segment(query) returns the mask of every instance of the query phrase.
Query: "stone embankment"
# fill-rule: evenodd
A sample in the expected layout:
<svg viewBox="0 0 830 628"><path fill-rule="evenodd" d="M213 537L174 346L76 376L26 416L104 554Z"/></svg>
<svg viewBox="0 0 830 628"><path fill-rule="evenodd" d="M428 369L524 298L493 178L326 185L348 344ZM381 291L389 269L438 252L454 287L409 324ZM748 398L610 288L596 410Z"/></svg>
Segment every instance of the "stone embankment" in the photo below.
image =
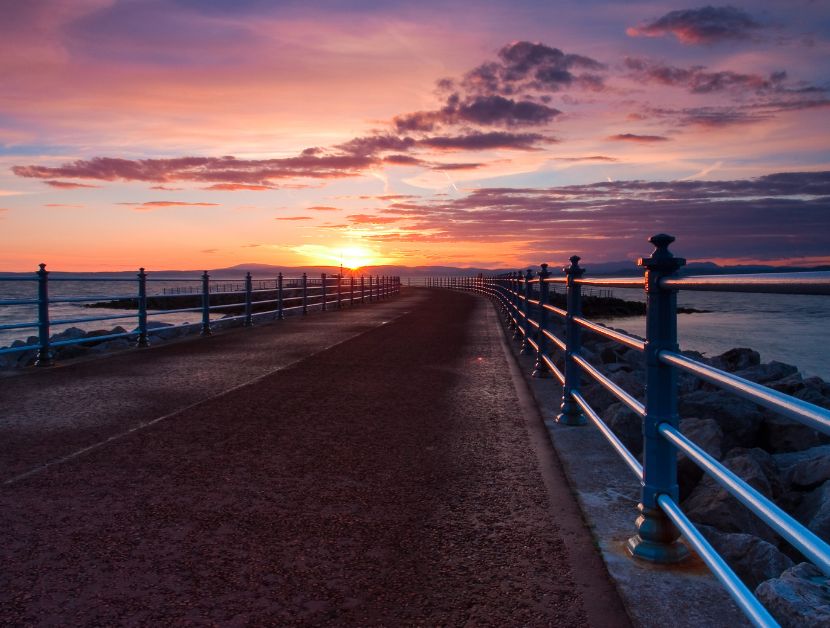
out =
<svg viewBox="0 0 830 628"><path fill-rule="evenodd" d="M830 539L830 438L810 428L722 390L691 375L678 374L680 430L704 450L823 539ZM830 581L788 544L682 453L677 464L682 508L734 570L784 626L830 626ZM830 408L830 384L817 377L802 377L796 366L776 361L762 363L760 353L748 348L735 348L713 358L694 352L683 352L694 359L825 408ZM642 402L645 377L643 354L610 341L599 340L592 334L586 334L583 355L612 380ZM642 459L642 420L597 383L583 385L585 396L631 452Z"/></svg>

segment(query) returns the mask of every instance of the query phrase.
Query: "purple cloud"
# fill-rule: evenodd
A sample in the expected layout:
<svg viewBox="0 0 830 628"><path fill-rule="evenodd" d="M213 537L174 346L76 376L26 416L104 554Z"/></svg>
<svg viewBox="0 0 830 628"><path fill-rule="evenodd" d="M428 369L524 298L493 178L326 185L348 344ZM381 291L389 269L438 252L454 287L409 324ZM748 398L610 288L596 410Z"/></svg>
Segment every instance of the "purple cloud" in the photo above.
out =
<svg viewBox="0 0 830 628"><path fill-rule="evenodd" d="M677 10L672 11L653 21L643 23L636 27L630 27L625 32L631 37L657 37L671 34L684 44L694 44L713 43L726 40L739 40L747 38L762 26L745 11L731 6L721 7L706 6L698 9Z"/></svg>

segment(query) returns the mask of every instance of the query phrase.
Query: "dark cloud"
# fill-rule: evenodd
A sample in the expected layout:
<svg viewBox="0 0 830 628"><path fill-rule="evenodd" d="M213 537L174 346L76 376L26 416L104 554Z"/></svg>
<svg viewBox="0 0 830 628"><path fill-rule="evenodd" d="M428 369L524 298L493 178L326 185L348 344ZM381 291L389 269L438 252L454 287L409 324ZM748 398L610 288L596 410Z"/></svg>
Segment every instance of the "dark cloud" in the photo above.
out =
<svg viewBox="0 0 830 628"><path fill-rule="evenodd" d="M477 96L462 99L458 94L454 94L447 99L446 104L442 109L433 111L421 111L396 117L393 121L398 132L430 132L443 125L473 124L483 126L536 126L546 124L553 120L562 111L526 99L518 100L497 95Z"/></svg>
<svg viewBox="0 0 830 628"><path fill-rule="evenodd" d="M410 137L400 137L396 135L386 134L377 134L368 136L358 137L353 139L348 142L335 146L335 148L349 154L361 156L372 156L385 151L406 152L415 145L415 140Z"/></svg>
<svg viewBox="0 0 830 628"><path fill-rule="evenodd" d="M410 155L394 154L383 157L383 162L396 165L410 165L415 166L420 165L424 165L425 162L417 158Z"/></svg>
<svg viewBox="0 0 830 628"><path fill-rule="evenodd" d="M335 155L313 156L302 155L288 158L256 160L238 159L232 156L218 157L190 157L134 160L105 157L97 157L87 160L78 160L54 167L36 165L26 166L14 166L12 170L17 176L44 179L59 177L105 181L123 180L162 183L177 181L188 181L236 184L271 185L271 181L290 178L331 178L355 176L379 162L376 157L356 154L339 154Z"/></svg>
<svg viewBox="0 0 830 628"><path fill-rule="evenodd" d="M745 74L729 71L708 72L704 66L695 66L688 68L680 68L644 59L630 57L625 59L624 66L630 72L629 76L635 80L685 88L692 93L702 94L732 90L763 93L782 88L782 84L786 77L786 72L775 72L766 77L756 74Z"/></svg>
<svg viewBox="0 0 830 628"><path fill-rule="evenodd" d="M546 188L481 188L462 198L408 203L400 216L406 220L394 233L370 236L375 240L410 242L480 241L490 243L522 242L535 254L548 249L548 256L537 261L563 260L575 253L598 262L648 254L647 236L665 230L679 237L674 250L691 258L728 258L777 259L828 255L830 236L826 228L826 216L830 208L830 172L775 173L754 179L717 181L620 181ZM556 233L556 240L534 235L542 233Z"/></svg>
<svg viewBox="0 0 830 628"><path fill-rule="evenodd" d="M498 60L482 64L465 75L457 85L465 94L490 95L510 95L533 92L556 92L566 89L576 89L601 90L604 86L602 77L596 73L606 71L606 65L583 55L565 53L559 49L539 43L520 41L505 45L498 53ZM439 89L450 90L456 86L452 81L446 79L439 83Z"/></svg>
<svg viewBox="0 0 830 628"><path fill-rule="evenodd" d="M479 168L486 164L481 163L436 163L431 166L431 169L441 171L446 170L471 170Z"/></svg>
<svg viewBox="0 0 830 628"><path fill-rule="evenodd" d="M626 32L631 36L655 37L671 34L684 44L712 43L727 40L737 40L746 39L763 26L746 12L741 9L729 6L723 7L706 6L698 9L677 10L672 11L653 21L643 23L636 27L628 28Z"/></svg>
<svg viewBox="0 0 830 628"><path fill-rule="evenodd" d="M629 133L622 134L618 134L610 136L606 139L613 141L625 141L643 143L649 143L667 141L670 139L666 137L657 135L640 135Z"/></svg>
<svg viewBox="0 0 830 628"><path fill-rule="evenodd" d="M436 136L424 138L418 141L419 145L446 150L482 150L502 148L522 150L534 150L537 144L544 142L548 143L556 141L540 134L530 133L521 133L517 134L505 132L491 132L483 133L479 132L465 135L453 136Z"/></svg>

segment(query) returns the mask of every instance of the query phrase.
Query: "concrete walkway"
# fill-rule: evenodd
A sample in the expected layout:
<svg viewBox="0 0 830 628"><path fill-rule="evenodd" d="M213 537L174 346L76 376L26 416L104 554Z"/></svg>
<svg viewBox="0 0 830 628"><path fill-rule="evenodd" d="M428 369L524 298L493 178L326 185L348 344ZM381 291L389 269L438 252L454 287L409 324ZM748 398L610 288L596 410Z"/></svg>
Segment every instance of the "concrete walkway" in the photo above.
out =
<svg viewBox="0 0 830 628"><path fill-rule="evenodd" d="M1 483L0 620L1 625L474 625L627 626L629 621L598 557L525 390L512 379L493 306L480 297L447 291L414 290L387 302L138 351L0 380Z"/></svg>

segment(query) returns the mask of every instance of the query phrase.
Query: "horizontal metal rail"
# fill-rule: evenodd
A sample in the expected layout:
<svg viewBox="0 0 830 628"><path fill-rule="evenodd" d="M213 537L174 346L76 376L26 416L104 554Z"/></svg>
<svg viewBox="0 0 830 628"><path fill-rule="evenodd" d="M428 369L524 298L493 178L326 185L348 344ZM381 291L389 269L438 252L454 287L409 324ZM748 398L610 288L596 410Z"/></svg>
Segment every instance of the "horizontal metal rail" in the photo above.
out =
<svg viewBox="0 0 830 628"><path fill-rule="evenodd" d="M830 546L759 492L728 469L687 438L677 429L663 422L658 428L658 433L685 454L731 494L797 549L820 569L826 576L830 577Z"/></svg>
<svg viewBox="0 0 830 628"><path fill-rule="evenodd" d="M645 341L623 333L616 331L604 326L600 325L582 317L574 316L573 319L575 323L593 332L615 341L641 352L645 350Z"/></svg>
<svg viewBox="0 0 830 628"><path fill-rule="evenodd" d="M797 273L774 273L742 275L693 276L664 278L660 282L660 286L665 288L701 291L789 294L796 295L830 295L830 283L825 274L805 272Z"/></svg>
<svg viewBox="0 0 830 628"><path fill-rule="evenodd" d="M663 494L658 497L658 504L713 573L754 626L761 628L777 628L779 625L766 609L760 603L704 537L690 521L675 502L667 494Z"/></svg>
<svg viewBox="0 0 830 628"><path fill-rule="evenodd" d="M573 398L588 418L597 427L630 469L641 482L643 478L643 470L642 466L635 456L631 453L614 433L593 409L579 392L572 392Z"/></svg>
<svg viewBox="0 0 830 628"><path fill-rule="evenodd" d="M7 330L21 329L37 327L39 326L39 322L25 322L21 323L6 324L0 325L0 331Z"/></svg>
<svg viewBox="0 0 830 628"><path fill-rule="evenodd" d="M608 378L581 356L576 354L571 357L584 371L638 415L642 417L646 415L645 406L622 388Z"/></svg>
<svg viewBox="0 0 830 628"><path fill-rule="evenodd" d="M642 289L644 285L642 278L583 278L581 279L575 279L576 283L586 286L605 287L627 288Z"/></svg>
<svg viewBox="0 0 830 628"><path fill-rule="evenodd" d="M826 434L830 435L830 411L810 403L704 364L675 352L660 351L659 360L693 374L707 381L732 392L759 405L766 407Z"/></svg>

